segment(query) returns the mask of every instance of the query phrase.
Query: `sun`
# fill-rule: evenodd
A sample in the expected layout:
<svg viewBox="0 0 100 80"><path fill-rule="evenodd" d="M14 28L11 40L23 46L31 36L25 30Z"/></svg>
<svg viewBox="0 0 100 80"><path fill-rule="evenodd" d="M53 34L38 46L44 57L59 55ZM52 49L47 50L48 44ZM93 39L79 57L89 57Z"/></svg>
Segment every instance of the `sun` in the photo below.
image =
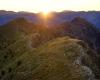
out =
<svg viewBox="0 0 100 80"><path fill-rule="evenodd" d="M50 15L51 12L47 9L44 9L41 11L44 18L47 19Z"/></svg>
<svg viewBox="0 0 100 80"><path fill-rule="evenodd" d="M53 18L53 14L51 13L54 11L50 10L47 6L46 8L42 8L41 12L40 13L41 18L45 19L43 20L49 20L47 19Z"/></svg>
<svg viewBox="0 0 100 80"><path fill-rule="evenodd" d="M43 11L43 15L46 16L48 16L50 12L46 11Z"/></svg>
<svg viewBox="0 0 100 80"><path fill-rule="evenodd" d="M47 17L49 15L50 11L47 9L43 9L42 12L45 17Z"/></svg>

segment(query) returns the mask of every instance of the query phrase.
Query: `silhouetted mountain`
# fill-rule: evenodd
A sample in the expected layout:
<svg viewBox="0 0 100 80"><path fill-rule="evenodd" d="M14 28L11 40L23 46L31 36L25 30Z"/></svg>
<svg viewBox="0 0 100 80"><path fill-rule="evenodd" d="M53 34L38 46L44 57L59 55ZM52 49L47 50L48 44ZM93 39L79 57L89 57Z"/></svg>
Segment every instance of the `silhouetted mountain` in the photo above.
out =
<svg viewBox="0 0 100 80"><path fill-rule="evenodd" d="M20 12L6 11L2 11L4 10L0 11L0 25L6 24L7 23L17 18L23 17L24 18L32 22L37 22L38 24L39 19L37 15L33 13L24 12Z"/></svg>
<svg viewBox="0 0 100 80"><path fill-rule="evenodd" d="M56 13L52 13L54 14L54 18L52 18L51 22L52 20L52 24L53 23L57 22L55 23L61 23L66 21L70 21L74 19L76 17L81 17L85 19L89 22L96 26L98 28L100 28L100 23L99 25L100 21L99 18L100 20L100 11L90 11L86 12L82 11L77 12L73 11L63 11L65 12Z"/></svg>
<svg viewBox="0 0 100 80"><path fill-rule="evenodd" d="M100 11L90 11L86 12L82 11L77 12L73 11L66 11L62 12L52 12L53 16L53 18L48 21L53 24L56 23L62 23L66 21L70 21L74 19L76 17L81 17L87 20L98 28L100 28L100 23L99 25L100 21ZM20 17L24 17L26 19L34 23L34 22L38 22L36 23L43 21L37 16L40 14L36 14L27 12L19 12L7 11L1 10L0 13L0 23L1 25L5 24L10 21Z"/></svg>

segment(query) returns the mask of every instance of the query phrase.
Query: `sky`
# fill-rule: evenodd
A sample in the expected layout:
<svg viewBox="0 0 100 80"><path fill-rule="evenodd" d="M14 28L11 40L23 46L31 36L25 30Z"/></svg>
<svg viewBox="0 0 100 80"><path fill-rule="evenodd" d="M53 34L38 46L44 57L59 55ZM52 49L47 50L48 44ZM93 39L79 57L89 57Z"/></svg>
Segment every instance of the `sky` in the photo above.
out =
<svg viewBox="0 0 100 80"><path fill-rule="evenodd" d="M0 10L4 10L17 11L27 11L36 13L39 12L46 12L44 13L54 11L59 12L65 10L80 11L84 11L95 10L97 10L95 11L100 10L100 0L0 0Z"/></svg>

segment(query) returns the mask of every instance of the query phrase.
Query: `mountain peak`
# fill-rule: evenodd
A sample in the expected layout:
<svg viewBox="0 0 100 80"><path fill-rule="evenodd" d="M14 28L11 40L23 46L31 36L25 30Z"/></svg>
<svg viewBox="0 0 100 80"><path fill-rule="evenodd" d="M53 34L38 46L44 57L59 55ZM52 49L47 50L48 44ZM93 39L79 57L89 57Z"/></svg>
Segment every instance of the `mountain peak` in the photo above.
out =
<svg viewBox="0 0 100 80"><path fill-rule="evenodd" d="M80 17L75 17L71 22L76 25L82 26L83 27L89 25L87 26L92 26L92 24L85 19Z"/></svg>
<svg viewBox="0 0 100 80"><path fill-rule="evenodd" d="M9 22L8 25L9 23L12 24L18 24L19 23L20 24L29 23L28 20L24 19L26 18L20 17L22 18L17 18Z"/></svg>
<svg viewBox="0 0 100 80"><path fill-rule="evenodd" d="M17 18L2 26L15 27L22 27L20 28L24 27L27 28L29 26L35 26L34 23L29 22L28 20L22 17L21 18Z"/></svg>

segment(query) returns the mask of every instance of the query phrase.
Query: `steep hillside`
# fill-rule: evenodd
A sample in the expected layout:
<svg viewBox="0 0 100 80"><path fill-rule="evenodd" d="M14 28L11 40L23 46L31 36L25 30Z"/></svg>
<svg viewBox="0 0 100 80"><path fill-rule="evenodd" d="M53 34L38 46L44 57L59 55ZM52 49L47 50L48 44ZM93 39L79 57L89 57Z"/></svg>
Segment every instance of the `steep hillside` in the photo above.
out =
<svg viewBox="0 0 100 80"><path fill-rule="evenodd" d="M78 29L77 30L80 28L81 29L80 34L78 34L80 40L81 39L88 43L90 47L95 49L95 50L99 52L100 49L100 33L98 30L93 24L90 23L87 20L80 17L76 17L75 19L72 20L72 23L74 26L77 26ZM76 32L75 30L74 32ZM78 31L77 32L78 32Z"/></svg>
<svg viewBox="0 0 100 80"><path fill-rule="evenodd" d="M100 32L96 29L94 25L90 23L85 19L80 17L78 17L74 18L71 22L66 21L63 23L55 25L51 27L51 32L55 34L55 35L62 36L68 35L74 38L80 39L81 40L85 40L83 41L87 42L88 45L93 49L99 53L100 47Z"/></svg>
<svg viewBox="0 0 100 80"><path fill-rule="evenodd" d="M29 33L33 32L33 29L32 29L34 25L31 25L31 23L29 23L23 19L21 17L20 19L12 21L9 23L7 23L7 24L0 27L0 50L6 50L4 49L16 42L26 37ZM31 27L28 27L29 26Z"/></svg>
<svg viewBox="0 0 100 80"><path fill-rule="evenodd" d="M2 52L2 57L0 61L4 61L2 66L4 67L0 68L0 76L1 80L56 80L54 79L61 80L95 80L95 74L97 74L98 69L96 65L96 63L94 63L90 55L87 54L88 49L85 44L86 43L79 41L81 40L73 39L72 39L68 37L64 37L62 38L58 38L50 41L44 44L45 45L38 46L38 48L34 49L30 49L30 48L26 50L25 46L27 46L24 41L18 43L13 45L10 49L11 52L8 54L7 55L8 50L7 48L3 54ZM13 55L13 57L9 58L12 53ZM6 57L5 59L5 54L7 54ZM17 46L18 44L22 46ZM20 51L16 53L14 53L17 51ZM84 58L84 63L82 62L83 60ZM23 44L24 42L24 46ZM81 42L81 46L80 44ZM16 45L16 49L15 47ZM12 51L16 51L14 52Z"/></svg>
<svg viewBox="0 0 100 80"><path fill-rule="evenodd" d="M5 46L9 46L6 44L12 44L13 39L15 39L14 43L15 42L16 42L17 39L18 41L17 36L19 38L21 35L21 38L24 38L28 36L30 39L31 46L36 47L36 46L45 42L53 38L53 36L49 30L44 24L40 24L32 23L27 20L24 18L18 18L14 20L13 20L6 24L1 26L0 29L0 38L2 38L1 41L1 47Z"/></svg>

